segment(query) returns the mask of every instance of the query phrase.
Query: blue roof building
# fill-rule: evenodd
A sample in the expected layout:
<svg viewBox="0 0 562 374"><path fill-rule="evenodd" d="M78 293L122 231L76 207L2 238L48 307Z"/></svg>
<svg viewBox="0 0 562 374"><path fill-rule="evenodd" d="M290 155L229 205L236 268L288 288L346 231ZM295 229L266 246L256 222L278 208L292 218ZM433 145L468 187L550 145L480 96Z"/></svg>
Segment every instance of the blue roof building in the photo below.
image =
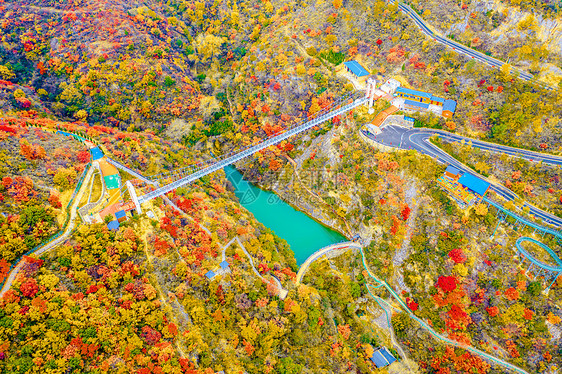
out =
<svg viewBox="0 0 562 374"><path fill-rule="evenodd" d="M458 176L460 173L460 171L456 168L451 165L448 165L445 171L446 175L449 174L449 176Z"/></svg>
<svg viewBox="0 0 562 374"><path fill-rule="evenodd" d="M212 270L208 271L205 275L205 277L209 278L207 279L212 279L215 275L215 273Z"/></svg>
<svg viewBox="0 0 562 374"><path fill-rule="evenodd" d="M100 159L104 157L104 155L100 148L99 147L95 147L90 149L90 152L94 161Z"/></svg>
<svg viewBox="0 0 562 374"><path fill-rule="evenodd" d="M368 76L369 72L364 68L356 61L352 60L352 61L343 62L348 71L352 73L357 77L361 77Z"/></svg>
<svg viewBox="0 0 562 374"><path fill-rule="evenodd" d="M108 223L107 226L109 230L113 230L115 231L119 229L120 225L118 221L116 220L115 220Z"/></svg>
<svg viewBox="0 0 562 374"><path fill-rule="evenodd" d="M220 263L220 267L223 269L227 269L229 266L228 262L227 261L223 261Z"/></svg>
<svg viewBox="0 0 562 374"><path fill-rule="evenodd" d="M457 105L456 101L452 100L445 100L443 104L442 116L448 118L452 118L453 115L456 109L456 105Z"/></svg>
<svg viewBox="0 0 562 374"><path fill-rule="evenodd" d="M456 101L452 100L445 100L443 106L443 111L447 110L454 113L456 109L456 105L457 105Z"/></svg>
<svg viewBox="0 0 562 374"><path fill-rule="evenodd" d="M384 347L374 352L371 358L371 359L377 368L381 368L382 367L387 366L396 361L396 358L390 353L386 347Z"/></svg>
<svg viewBox="0 0 562 374"><path fill-rule="evenodd" d="M477 194L481 196L485 196L491 184L467 172L459 178L458 182L463 186L471 190Z"/></svg>
<svg viewBox="0 0 562 374"><path fill-rule="evenodd" d="M115 212L115 216L119 222L122 222L127 220L126 214L124 210L120 210L120 211Z"/></svg>

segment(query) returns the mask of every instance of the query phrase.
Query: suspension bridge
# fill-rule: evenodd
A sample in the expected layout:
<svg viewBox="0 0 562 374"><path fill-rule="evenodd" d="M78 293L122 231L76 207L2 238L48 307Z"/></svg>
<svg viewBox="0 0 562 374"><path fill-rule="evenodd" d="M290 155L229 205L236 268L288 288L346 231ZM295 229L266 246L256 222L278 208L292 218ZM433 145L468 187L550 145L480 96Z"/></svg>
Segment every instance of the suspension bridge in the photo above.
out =
<svg viewBox="0 0 562 374"><path fill-rule="evenodd" d="M228 153L210 160L166 173L157 175L150 179L151 184L157 186L159 185L158 181L172 179L172 182L163 185L141 196L137 196L134 188L130 188L129 191L137 213L142 213L141 204L166 194L178 188L193 182L205 176L237 162L262 150L270 146L275 145L290 137L306 131L325 122L342 115L358 107L369 103L369 96L364 94L347 94L328 105L320 111L301 122L274 134L260 143L252 145L244 149Z"/></svg>

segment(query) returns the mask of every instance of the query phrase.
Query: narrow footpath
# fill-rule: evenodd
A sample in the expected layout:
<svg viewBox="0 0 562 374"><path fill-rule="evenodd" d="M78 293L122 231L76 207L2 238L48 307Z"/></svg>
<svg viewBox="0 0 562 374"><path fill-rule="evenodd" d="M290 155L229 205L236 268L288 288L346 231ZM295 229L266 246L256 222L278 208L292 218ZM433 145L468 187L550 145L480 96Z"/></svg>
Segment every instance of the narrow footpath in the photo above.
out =
<svg viewBox="0 0 562 374"><path fill-rule="evenodd" d="M378 284L374 288L384 287L399 304L402 308L397 308L383 299L374 295L371 291L371 287L367 285L367 290L370 296L376 301L386 314L391 332L391 340L394 345L400 347L394 336L394 334L387 309L381 303L385 303L388 308L396 310L398 312L405 312L433 337L455 347L464 349L487 360L517 373L526 374L530 373L510 363L471 346L465 345L444 336L438 333L424 321L419 318L411 311L400 297L388 283L377 278L371 271L366 262L364 251L362 246L356 243L351 242L351 244L347 243L342 243L359 249L361 254L363 267L371 279ZM336 245L323 248L310 256L299 270L299 275L303 271L299 279L298 275L296 284L298 285L304 273L310 264L328 253L337 249ZM400 348L401 354L406 357L405 352ZM306 268L303 267L307 264Z"/></svg>
<svg viewBox="0 0 562 374"><path fill-rule="evenodd" d="M70 208L70 218L66 228L62 235L33 252L32 254L38 257L61 244L67 240L75 227L75 220L78 213L77 211L78 205L87 189L88 184L95 168L90 167L86 175L79 191L76 195ZM20 272L25 262L26 261L20 260L14 268L10 272L0 292L0 299L8 289L9 290L18 273Z"/></svg>

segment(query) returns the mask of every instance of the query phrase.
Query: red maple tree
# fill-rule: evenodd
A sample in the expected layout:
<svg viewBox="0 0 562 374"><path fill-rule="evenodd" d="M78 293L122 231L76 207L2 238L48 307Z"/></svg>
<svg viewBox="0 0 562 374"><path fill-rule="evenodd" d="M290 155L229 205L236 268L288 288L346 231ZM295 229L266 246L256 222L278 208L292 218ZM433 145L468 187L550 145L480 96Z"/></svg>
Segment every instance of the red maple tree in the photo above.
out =
<svg viewBox="0 0 562 374"><path fill-rule="evenodd" d="M465 262L467 258L466 257L463 252L462 249L458 248L451 250L448 254L449 258L455 262L456 264L463 263Z"/></svg>
<svg viewBox="0 0 562 374"><path fill-rule="evenodd" d="M28 278L25 282L20 285L20 291L24 297L34 297L39 290L38 284L37 284L36 280L32 278Z"/></svg>
<svg viewBox="0 0 562 374"><path fill-rule="evenodd" d="M457 281L455 277L453 276L440 276L438 280L438 286L445 292L450 292L456 289L457 287Z"/></svg>

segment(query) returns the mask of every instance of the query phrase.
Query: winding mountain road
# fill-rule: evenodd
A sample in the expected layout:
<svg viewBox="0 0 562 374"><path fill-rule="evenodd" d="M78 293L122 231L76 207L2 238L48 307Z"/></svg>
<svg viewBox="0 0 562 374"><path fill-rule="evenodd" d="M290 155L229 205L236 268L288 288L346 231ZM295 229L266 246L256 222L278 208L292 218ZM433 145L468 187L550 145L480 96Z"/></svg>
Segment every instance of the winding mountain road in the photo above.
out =
<svg viewBox="0 0 562 374"><path fill-rule="evenodd" d="M507 63L475 50L448 38L443 37L431 30L430 25L414 11L411 7L404 3L396 0L387 0L392 4L397 4L399 10L411 19L420 30L424 34L436 41L454 50L458 53L462 54L472 59L477 60L491 67L499 69ZM531 74L515 67L511 67L512 73L516 73L520 79L532 83L549 90L557 89L538 80Z"/></svg>
<svg viewBox="0 0 562 374"><path fill-rule="evenodd" d="M553 165L562 165L562 157L491 143L454 134L441 130L418 128L409 129L394 125L383 127L381 134L375 135L365 130L361 130L363 135L377 143L383 145L406 150L412 149L432 157L441 163L453 165L460 170L481 178L486 179L429 141L434 135L446 141L460 143L464 141L466 143L471 142L472 146L479 149L526 159L535 162L542 162ZM562 227L562 218L553 215L525 201L522 206L530 209L529 213L558 228ZM494 183L488 180L491 184L491 189L499 195L509 201L519 198L517 194L500 184Z"/></svg>

